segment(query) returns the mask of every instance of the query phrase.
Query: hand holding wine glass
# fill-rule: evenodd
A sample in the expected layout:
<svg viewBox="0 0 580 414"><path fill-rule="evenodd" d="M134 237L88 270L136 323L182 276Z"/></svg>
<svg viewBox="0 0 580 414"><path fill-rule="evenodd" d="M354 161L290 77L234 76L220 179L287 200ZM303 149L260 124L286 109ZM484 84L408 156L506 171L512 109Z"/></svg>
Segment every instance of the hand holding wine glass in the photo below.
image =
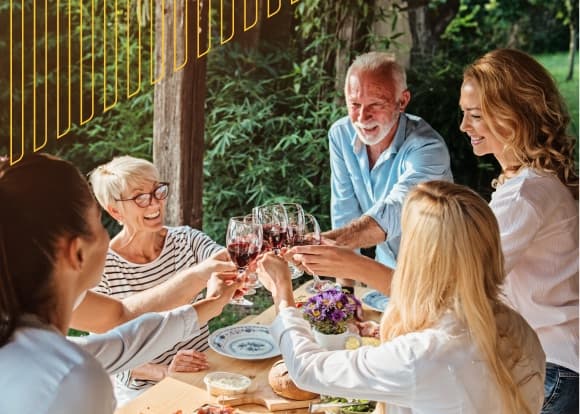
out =
<svg viewBox="0 0 580 414"><path fill-rule="evenodd" d="M294 246L294 240L298 233L304 226L305 217L304 216L304 211L301 205L297 203L280 203L286 212L288 222L286 243L286 247L291 248ZM296 279L302 276L304 272L303 270L296 266L291 262L287 262L291 272L291 278Z"/></svg>
<svg viewBox="0 0 580 414"><path fill-rule="evenodd" d="M293 246L320 245L321 243L320 227L315 217L310 214L304 214L304 225L302 229L300 229L294 237ZM322 280L316 273L309 271L313 277L313 283L305 289L310 293L316 293L334 287L334 283L326 280Z"/></svg>
<svg viewBox="0 0 580 414"><path fill-rule="evenodd" d="M227 248L231 258L238 268L238 274L241 278L251 261L256 259L261 250L263 241L262 226L253 222L247 222L243 216L231 218L228 224L226 239ZM231 304L247 306L253 305L253 303L242 296L232 299Z"/></svg>

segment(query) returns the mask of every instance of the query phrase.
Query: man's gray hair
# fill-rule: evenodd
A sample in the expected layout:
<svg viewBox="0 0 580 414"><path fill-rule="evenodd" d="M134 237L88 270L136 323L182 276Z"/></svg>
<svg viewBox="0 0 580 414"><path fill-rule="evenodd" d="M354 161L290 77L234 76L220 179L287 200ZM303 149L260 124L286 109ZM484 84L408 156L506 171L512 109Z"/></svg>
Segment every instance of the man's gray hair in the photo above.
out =
<svg viewBox="0 0 580 414"><path fill-rule="evenodd" d="M395 56L391 53L374 51L363 54L357 57L350 66L347 72L345 86L348 84L348 79L353 71L364 72L368 72L379 75L385 79L393 79L399 89L397 95L407 89L406 74L405 70L396 60Z"/></svg>

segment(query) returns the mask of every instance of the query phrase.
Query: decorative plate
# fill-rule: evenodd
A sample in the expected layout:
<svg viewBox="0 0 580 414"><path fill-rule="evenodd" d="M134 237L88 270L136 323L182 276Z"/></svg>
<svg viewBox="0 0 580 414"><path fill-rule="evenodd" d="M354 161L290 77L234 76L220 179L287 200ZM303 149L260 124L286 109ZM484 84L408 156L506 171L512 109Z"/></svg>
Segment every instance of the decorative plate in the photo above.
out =
<svg viewBox="0 0 580 414"><path fill-rule="evenodd" d="M280 355L280 352L271 335L267 326L252 324L235 325L219 329L212 333L208 339L210 347L219 354L237 359L250 360L254 360L265 359Z"/></svg>
<svg viewBox="0 0 580 414"><path fill-rule="evenodd" d="M374 290L365 294L362 298L362 302L370 308L374 310L379 312L383 312L388 304L389 298L385 296L381 293L375 290Z"/></svg>

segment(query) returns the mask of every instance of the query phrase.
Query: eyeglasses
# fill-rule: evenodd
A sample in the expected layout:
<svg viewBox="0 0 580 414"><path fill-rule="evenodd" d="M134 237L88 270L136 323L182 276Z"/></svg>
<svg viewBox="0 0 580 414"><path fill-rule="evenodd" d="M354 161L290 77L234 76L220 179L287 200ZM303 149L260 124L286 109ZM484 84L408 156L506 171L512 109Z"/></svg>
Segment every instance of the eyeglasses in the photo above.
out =
<svg viewBox="0 0 580 414"><path fill-rule="evenodd" d="M144 193L138 194L133 197L126 199L115 199L115 201L132 201L138 206L142 208L148 207L151 203L153 198L159 201L164 200L168 197L169 189L169 183L161 182L151 193Z"/></svg>

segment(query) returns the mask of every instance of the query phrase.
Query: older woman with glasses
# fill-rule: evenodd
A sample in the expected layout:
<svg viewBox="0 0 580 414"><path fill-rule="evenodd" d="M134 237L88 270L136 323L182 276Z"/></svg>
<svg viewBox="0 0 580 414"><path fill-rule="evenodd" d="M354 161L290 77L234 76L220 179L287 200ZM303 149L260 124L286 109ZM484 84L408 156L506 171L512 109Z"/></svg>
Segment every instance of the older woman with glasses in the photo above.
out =
<svg viewBox="0 0 580 414"><path fill-rule="evenodd" d="M103 209L122 225L122 229L110 242L103 276L96 291L120 299L151 288L171 278L180 271L194 266L199 267L199 293L204 288L212 272L236 269L224 248L203 233L188 226L170 227L164 225L166 202L169 192L169 183L161 181L158 170L151 162L129 156L120 156L90 172L90 180L95 196ZM119 403L127 401L166 376L170 372L193 372L209 368L204 352L207 348L209 331L205 325L200 334L192 339L175 344L146 365L117 375L115 389Z"/></svg>

